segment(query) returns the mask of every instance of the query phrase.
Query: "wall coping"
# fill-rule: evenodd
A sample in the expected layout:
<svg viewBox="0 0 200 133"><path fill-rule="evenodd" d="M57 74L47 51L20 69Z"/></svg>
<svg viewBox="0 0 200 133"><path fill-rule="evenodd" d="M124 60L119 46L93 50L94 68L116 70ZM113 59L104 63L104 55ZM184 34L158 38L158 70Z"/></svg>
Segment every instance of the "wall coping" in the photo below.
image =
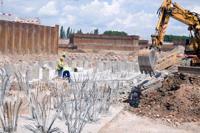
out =
<svg viewBox="0 0 200 133"><path fill-rule="evenodd" d="M125 36L120 36L108 35L104 35L100 34L102 35L87 34L74 34L74 36L72 37L79 38L87 38L102 39L119 39L134 40L139 40L139 36L135 35Z"/></svg>

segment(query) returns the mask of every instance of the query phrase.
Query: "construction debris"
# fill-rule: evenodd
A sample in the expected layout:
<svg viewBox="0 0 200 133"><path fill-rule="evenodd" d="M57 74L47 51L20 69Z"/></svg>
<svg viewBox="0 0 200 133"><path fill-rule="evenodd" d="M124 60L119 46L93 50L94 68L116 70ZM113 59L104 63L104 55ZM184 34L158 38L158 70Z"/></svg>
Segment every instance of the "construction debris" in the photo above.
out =
<svg viewBox="0 0 200 133"><path fill-rule="evenodd" d="M147 116L153 118L159 118L165 120L169 122L176 122L180 123L187 122L200 122L200 78L189 75L186 75L175 73L174 74L167 76L165 80L162 83L162 87L161 87L157 89L148 89L143 92L139 108L128 108L132 111L138 114L143 116Z"/></svg>

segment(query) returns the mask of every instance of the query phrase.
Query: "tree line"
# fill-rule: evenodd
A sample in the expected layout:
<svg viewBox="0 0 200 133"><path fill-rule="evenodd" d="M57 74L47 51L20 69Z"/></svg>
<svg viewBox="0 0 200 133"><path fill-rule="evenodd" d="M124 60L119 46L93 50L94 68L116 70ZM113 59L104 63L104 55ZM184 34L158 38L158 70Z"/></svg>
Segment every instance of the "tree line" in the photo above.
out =
<svg viewBox="0 0 200 133"><path fill-rule="evenodd" d="M60 38L63 39L68 39L74 34L85 34L85 33L82 33L84 32L80 29L76 31L70 27L66 28L68 29L66 31L63 26L61 26L60 31ZM164 40L166 42L185 42L187 38L188 40L189 38L188 36L184 36L170 35L165 35ZM105 31L101 34L106 35L122 36L128 36L128 33L127 33L123 31L116 31L108 30L106 31ZM99 29L94 29L93 31L89 32L86 33L86 34L90 34L99 35Z"/></svg>
<svg viewBox="0 0 200 133"><path fill-rule="evenodd" d="M70 27L66 28L68 29L66 31L63 26L61 26L60 31L60 38L63 39L68 39L74 34L84 34L82 30L80 29L76 31ZM128 34L126 32L122 31L115 31L110 30L103 32L103 35L108 35L123 36L128 36ZM99 35L99 29L94 29L93 31L86 33L89 34Z"/></svg>
<svg viewBox="0 0 200 133"><path fill-rule="evenodd" d="M66 39L71 38L69 37L75 33L75 32L72 28L68 27L66 31L63 26L61 26L60 31L60 38L62 39Z"/></svg>
<svg viewBox="0 0 200 133"><path fill-rule="evenodd" d="M164 40L166 42L185 42L187 38L188 39L190 38L188 36L184 36L170 35L165 35Z"/></svg>

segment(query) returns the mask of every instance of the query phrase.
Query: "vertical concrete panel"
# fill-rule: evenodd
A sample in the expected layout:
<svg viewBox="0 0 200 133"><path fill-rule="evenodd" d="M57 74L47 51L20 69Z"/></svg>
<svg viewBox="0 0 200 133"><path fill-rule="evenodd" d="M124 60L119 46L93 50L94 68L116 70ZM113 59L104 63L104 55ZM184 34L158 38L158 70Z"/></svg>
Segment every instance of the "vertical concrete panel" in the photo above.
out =
<svg viewBox="0 0 200 133"><path fill-rule="evenodd" d="M15 32L14 45L15 52L13 53L19 53L19 47L20 43L19 45L19 39L20 35L18 34L20 34L19 29L19 23L15 23Z"/></svg>
<svg viewBox="0 0 200 133"><path fill-rule="evenodd" d="M41 52L44 53L45 51L44 46L45 48L45 27L41 27Z"/></svg>
<svg viewBox="0 0 200 133"><path fill-rule="evenodd" d="M30 25L28 27L28 44L27 53L30 54L31 54L32 50L32 45L31 47L32 43L32 33Z"/></svg>
<svg viewBox="0 0 200 133"><path fill-rule="evenodd" d="M53 54L58 54L58 47L59 33L59 26L57 24L55 27L55 32L54 30L55 34L54 36L55 40L54 45L54 50Z"/></svg>
<svg viewBox="0 0 200 133"><path fill-rule="evenodd" d="M8 47L7 49L8 41L8 23L4 23L4 30L5 34L4 38L5 36L4 41L4 51L6 54Z"/></svg>
<svg viewBox="0 0 200 133"><path fill-rule="evenodd" d="M32 54L33 48L33 31L31 30L33 30L31 25L27 26L29 27L29 54Z"/></svg>
<svg viewBox="0 0 200 133"><path fill-rule="evenodd" d="M49 53L49 44L50 40L49 42L50 36L50 31L49 33L50 30L47 26L46 29L46 41L45 50L48 55Z"/></svg>
<svg viewBox="0 0 200 133"><path fill-rule="evenodd" d="M47 27L45 27L45 36L46 40L45 45L45 53L48 54L48 44L49 32L47 31L49 31Z"/></svg>
<svg viewBox="0 0 200 133"><path fill-rule="evenodd" d="M37 53L36 52L36 48L35 44L36 40L36 32L35 27L32 23L30 26L31 28L31 32L32 30L31 35L31 39L32 37L31 42L31 47L32 45L31 50L31 54Z"/></svg>
<svg viewBox="0 0 200 133"><path fill-rule="evenodd" d="M50 54L51 52L51 27L48 27L47 30L47 53Z"/></svg>
<svg viewBox="0 0 200 133"><path fill-rule="evenodd" d="M26 25L23 25L21 28L22 32L21 30L22 34L21 38L22 37L21 51L22 54L25 54L26 52Z"/></svg>
<svg viewBox="0 0 200 133"><path fill-rule="evenodd" d="M22 52L22 28L23 24L19 23L18 25L19 29L19 39L18 37L19 41L19 50L18 54L21 54Z"/></svg>
<svg viewBox="0 0 200 133"><path fill-rule="evenodd" d="M50 53L54 53L54 40L55 34L54 29L55 28L51 27L51 38L50 42L51 40L50 47Z"/></svg>
<svg viewBox="0 0 200 133"><path fill-rule="evenodd" d="M56 40L56 28L54 26L53 31L53 38L52 36L53 40L53 46L52 46L53 48L52 51L53 49L52 53L55 54L56 44L55 46Z"/></svg>
<svg viewBox="0 0 200 133"><path fill-rule="evenodd" d="M11 23L11 30L12 28L11 33L12 38L11 41L11 54L14 54L15 52L15 47L14 49L15 41L15 27L14 23Z"/></svg>
<svg viewBox="0 0 200 133"><path fill-rule="evenodd" d="M44 45L44 53L47 54L48 50L48 29L45 25L44 36L44 40L45 38Z"/></svg>
<svg viewBox="0 0 200 133"><path fill-rule="evenodd" d="M52 44L51 39L52 41L51 36L52 38L52 32L51 28L52 27L48 28L49 32L48 43L48 54L49 54L53 53L51 52Z"/></svg>
<svg viewBox="0 0 200 133"><path fill-rule="evenodd" d="M38 49L38 53L41 53L42 52L41 48L43 48L41 46L42 42L41 44L42 40L41 37L42 39L42 33L41 26L38 26L37 29L37 36L38 34L37 38L38 42L36 43L38 43L37 47Z"/></svg>
<svg viewBox="0 0 200 133"><path fill-rule="evenodd" d="M39 34L38 32L39 36L39 49L41 50L39 50L41 54L43 51L43 30L42 26L39 26Z"/></svg>
<svg viewBox="0 0 200 133"><path fill-rule="evenodd" d="M25 49L24 50L27 55L29 53L28 48L29 50L29 25L26 24L24 28L25 28L25 42L24 47Z"/></svg>
<svg viewBox="0 0 200 133"><path fill-rule="evenodd" d="M0 21L0 52L2 52L3 44L3 34L4 36L3 29L3 23L4 22Z"/></svg>
<svg viewBox="0 0 200 133"><path fill-rule="evenodd" d="M8 23L8 35L7 33L8 37L7 46L7 51L8 53L12 53L12 42L13 38L12 31L12 23L10 23L12 22Z"/></svg>
<svg viewBox="0 0 200 133"><path fill-rule="evenodd" d="M57 33L56 31L57 35L56 33L57 40L55 45L56 45L55 53L58 54L58 48L59 36L59 25L56 25L56 29Z"/></svg>
<svg viewBox="0 0 200 133"><path fill-rule="evenodd" d="M34 25L35 33L34 37L35 35L35 45L34 43L35 47L35 53L38 54L39 54L39 26L38 25Z"/></svg>

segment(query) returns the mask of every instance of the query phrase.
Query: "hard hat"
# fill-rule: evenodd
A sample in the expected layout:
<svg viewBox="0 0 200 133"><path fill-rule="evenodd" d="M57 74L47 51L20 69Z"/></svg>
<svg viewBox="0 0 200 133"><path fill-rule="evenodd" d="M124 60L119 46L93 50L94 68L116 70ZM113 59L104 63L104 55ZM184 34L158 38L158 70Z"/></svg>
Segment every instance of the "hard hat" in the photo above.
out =
<svg viewBox="0 0 200 133"><path fill-rule="evenodd" d="M63 52L62 57L65 58L66 56L66 54L67 53Z"/></svg>
<svg viewBox="0 0 200 133"><path fill-rule="evenodd" d="M64 57L62 57L59 59L63 61L64 59Z"/></svg>

